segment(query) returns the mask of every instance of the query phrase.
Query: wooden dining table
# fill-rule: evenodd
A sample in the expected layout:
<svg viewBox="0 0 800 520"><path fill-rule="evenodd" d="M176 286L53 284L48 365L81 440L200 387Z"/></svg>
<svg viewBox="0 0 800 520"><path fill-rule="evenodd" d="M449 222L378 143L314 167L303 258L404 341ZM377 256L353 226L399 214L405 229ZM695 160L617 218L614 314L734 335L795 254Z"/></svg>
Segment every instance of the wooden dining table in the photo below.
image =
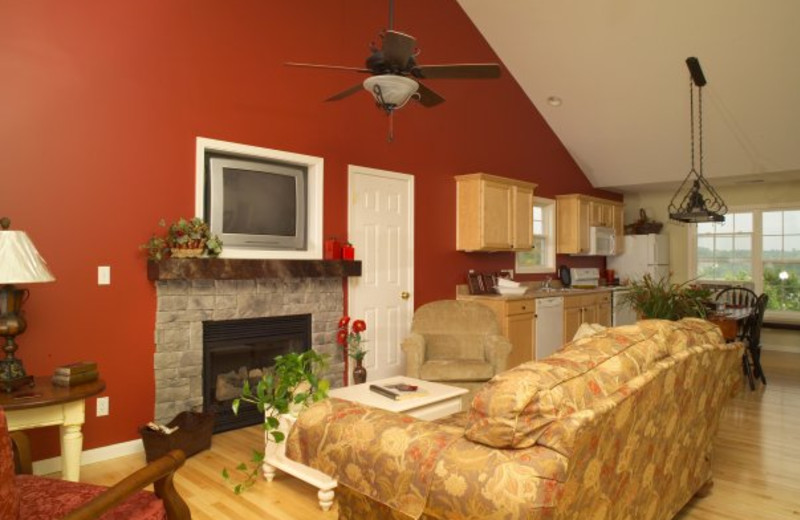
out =
<svg viewBox="0 0 800 520"><path fill-rule="evenodd" d="M737 339L746 321L751 315L753 311L753 307L736 307L734 308L727 308L721 312L715 312L708 315L706 319L720 327L722 333L725 340L729 342Z"/></svg>

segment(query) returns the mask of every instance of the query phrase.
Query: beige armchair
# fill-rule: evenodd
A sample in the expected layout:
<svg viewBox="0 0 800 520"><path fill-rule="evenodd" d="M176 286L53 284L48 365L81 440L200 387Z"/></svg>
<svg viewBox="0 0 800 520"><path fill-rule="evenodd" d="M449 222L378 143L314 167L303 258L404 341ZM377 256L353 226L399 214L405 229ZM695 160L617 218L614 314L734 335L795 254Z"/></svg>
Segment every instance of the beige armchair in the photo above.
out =
<svg viewBox="0 0 800 520"><path fill-rule="evenodd" d="M402 348L406 355L406 376L452 385L470 390L463 398L466 405L471 401L472 395L484 382L506 369L507 358L511 350L511 343L501 334L499 324L493 311L480 303L454 300L441 300L426 304L417 309L412 322L411 333L402 343Z"/></svg>

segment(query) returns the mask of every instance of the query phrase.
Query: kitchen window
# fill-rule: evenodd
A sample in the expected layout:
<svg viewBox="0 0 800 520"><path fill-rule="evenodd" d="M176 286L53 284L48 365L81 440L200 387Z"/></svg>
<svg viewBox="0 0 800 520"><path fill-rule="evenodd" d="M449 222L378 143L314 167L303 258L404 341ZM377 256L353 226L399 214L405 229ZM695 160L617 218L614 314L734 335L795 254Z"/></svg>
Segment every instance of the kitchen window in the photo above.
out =
<svg viewBox="0 0 800 520"><path fill-rule="evenodd" d="M534 201L533 214L533 246L531 250L516 253L515 271L519 273L555 273L555 200L536 197Z"/></svg>
<svg viewBox="0 0 800 520"><path fill-rule="evenodd" d="M739 284L749 287L757 293L769 294L768 317L776 321L800 321L800 207L741 210L727 214L725 223L701 223L696 225L691 242L695 260L693 272L698 281L718 284Z"/></svg>

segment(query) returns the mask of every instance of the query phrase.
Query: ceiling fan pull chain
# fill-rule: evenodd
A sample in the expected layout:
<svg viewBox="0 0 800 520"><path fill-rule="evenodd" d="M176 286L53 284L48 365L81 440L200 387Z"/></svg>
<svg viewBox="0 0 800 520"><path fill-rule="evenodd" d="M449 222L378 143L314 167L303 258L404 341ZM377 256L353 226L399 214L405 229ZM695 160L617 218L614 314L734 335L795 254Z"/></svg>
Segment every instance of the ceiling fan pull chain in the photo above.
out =
<svg viewBox="0 0 800 520"><path fill-rule="evenodd" d="M387 140L390 143L394 141L393 119L394 110L391 111L390 110L388 115L389 119L389 126Z"/></svg>

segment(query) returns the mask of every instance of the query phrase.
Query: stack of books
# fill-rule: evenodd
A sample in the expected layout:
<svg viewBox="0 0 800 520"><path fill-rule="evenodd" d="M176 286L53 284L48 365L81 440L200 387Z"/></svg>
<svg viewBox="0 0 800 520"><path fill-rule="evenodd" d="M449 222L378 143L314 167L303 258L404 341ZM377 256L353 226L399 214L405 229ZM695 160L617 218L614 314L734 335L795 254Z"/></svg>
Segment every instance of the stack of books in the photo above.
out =
<svg viewBox="0 0 800 520"><path fill-rule="evenodd" d="M82 361L57 367L52 378L52 383L56 386L69 387L97 380L99 376L99 374L96 362L86 361Z"/></svg>

